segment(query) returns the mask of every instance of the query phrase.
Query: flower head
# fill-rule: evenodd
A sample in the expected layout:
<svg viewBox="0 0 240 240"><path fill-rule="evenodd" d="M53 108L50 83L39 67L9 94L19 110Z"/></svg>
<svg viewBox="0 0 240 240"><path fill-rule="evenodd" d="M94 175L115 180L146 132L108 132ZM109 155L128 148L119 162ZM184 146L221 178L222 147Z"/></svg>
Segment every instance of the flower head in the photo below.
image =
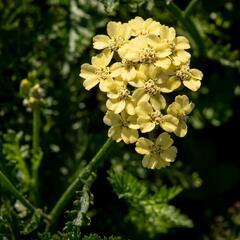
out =
<svg viewBox="0 0 240 240"><path fill-rule="evenodd" d="M188 39L183 36L177 36L175 29L161 24L150 18L145 20L140 17L136 17L125 23L110 21L107 25L107 35L98 35L93 38L93 47L102 52L92 58L91 64L82 64L80 76L84 79L83 85L88 90L99 84L99 89L107 95L106 105L107 111L103 119L104 123L110 127L108 131L108 136L117 142L122 141L127 144L131 144L136 143L136 151L140 154L144 155L142 162L144 167L152 169L159 169L170 165L176 158L177 150L173 145L173 140L170 134L174 134L179 137L184 137L187 132L187 116L192 110L194 105L190 101L186 95L177 95L173 101L171 95L175 90L180 91L185 87L193 91L197 91L200 88L203 75L201 71L196 69L190 69L190 60L191 56L188 50L190 46ZM155 140L152 136L158 136Z"/></svg>
<svg viewBox="0 0 240 240"><path fill-rule="evenodd" d="M123 24L120 22L112 22L112 21L107 24L107 30L108 36L104 35L96 35L93 39L93 47L96 49L101 50L107 48L111 50L112 51L116 51L130 38L131 30L128 24Z"/></svg>
<svg viewBox="0 0 240 240"><path fill-rule="evenodd" d="M154 169L159 169L170 165L170 163L174 161L176 157L177 151L176 147L172 146L173 142L173 141L169 134L167 133L162 133L153 141L142 137L138 139L135 149L138 153L144 155L144 157L142 161L143 166L147 168Z"/></svg>
<svg viewBox="0 0 240 240"><path fill-rule="evenodd" d="M177 127L174 132L177 136L182 137L184 137L185 136L187 132L187 127L186 120L187 115L191 112L194 107L194 104L189 102L189 100L187 96L185 95L179 95L175 97L175 101L173 103L168 106L167 112L173 116L175 116L179 121Z"/></svg>
<svg viewBox="0 0 240 240"><path fill-rule="evenodd" d="M111 111L107 111L106 115L105 115L103 120L106 125L111 126L108 132L108 136L115 140L116 142L120 142L122 140L127 144L136 142L139 136L138 131L139 125L138 127L136 116L128 116L124 111L120 114L115 114L115 113Z"/></svg>

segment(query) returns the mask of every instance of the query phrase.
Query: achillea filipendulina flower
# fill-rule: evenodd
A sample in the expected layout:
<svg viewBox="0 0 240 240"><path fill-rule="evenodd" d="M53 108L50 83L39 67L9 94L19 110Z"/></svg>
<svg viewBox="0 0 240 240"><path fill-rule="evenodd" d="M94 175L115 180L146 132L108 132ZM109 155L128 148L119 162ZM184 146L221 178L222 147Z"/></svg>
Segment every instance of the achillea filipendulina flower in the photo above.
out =
<svg viewBox="0 0 240 240"><path fill-rule="evenodd" d="M111 74L110 69L108 66L112 59L113 53L107 50L93 57L92 58L92 62L91 60L92 65L88 64L83 64L81 67L81 71L80 76L86 80L83 83L84 86L88 91L99 83L101 83L101 81L111 79Z"/></svg>
<svg viewBox="0 0 240 240"><path fill-rule="evenodd" d="M134 115L135 113L135 103L133 102L130 90L127 87L127 82L123 81L120 77L120 80L114 80L110 79L102 84L102 87L107 94L108 98L109 98L106 103L107 108L117 114L123 111L124 109L130 115Z"/></svg>
<svg viewBox="0 0 240 240"><path fill-rule="evenodd" d="M160 23L153 20L154 19L149 18L146 20L140 17L135 17L135 18L129 21L128 24L131 29L131 34L132 36L145 35L159 35L160 33L161 24Z"/></svg>
<svg viewBox="0 0 240 240"><path fill-rule="evenodd" d="M140 35L135 38L121 47L118 51L120 57L128 61L137 62L142 63L153 64L158 67L160 67L164 69L166 69L170 66L171 62L171 61L168 57L171 53L171 52L170 48L166 42L161 41L158 37L154 35L144 36Z"/></svg>
<svg viewBox="0 0 240 240"><path fill-rule="evenodd" d="M106 115L105 115L103 120L106 125L111 126L108 132L108 135L117 142L119 142L122 140L127 144L136 142L139 136L138 131L139 125L137 124L137 120L136 116L127 116L129 115L125 112L121 112L120 114L115 114L115 113L111 111L107 111Z"/></svg>
<svg viewBox="0 0 240 240"><path fill-rule="evenodd" d="M106 105L107 111L104 117L104 123L109 126L108 136L118 142L122 141L128 144L136 143L136 151L144 156L142 163L144 167L152 169L165 167L175 160L177 152L176 147L172 146L173 142L170 134L180 137L184 137L187 132L187 116L192 110L194 105L191 103L186 95L176 95L174 102L171 94L175 91L182 91L181 85L193 91L197 91L200 88L203 75L201 71L197 69L190 69L190 59L191 55L187 51L190 47L188 39L183 36L177 36L175 29L161 24L150 18L145 20L140 17L136 17L126 23L110 21L107 25L107 35L98 35L93 38L93 46L95 49L102 50L101 53L93 57L91 64L82 64L80 76L84 79L83 85L88 90L99 84L99 89L107 95ZM158 136L155 140L154 136Z"/></svg>
<svg viewBox="0 0 240 240"><path fill-rule="evenodd" d="M187 96L185 95L179 95L175 97L175 101L171 104L168 107L167 112L172 115L179 119L179 121L176 129L174 132L177 136L182 137L184 137L187 133L187 126L186 122L187 116L192 110L194 108L194 104L189 102L189 100Z"/></svg>
<svg viewBox="0 0 240 240"><path fill-rule="evenodd" d="M144 167L152 169L159 169L163 167L169 166L171 162L175 160L177 152L177 148L173 146L172 147L173 141L169 134L165 132L159 135L156 140L153 141L142 137L138 139L137 143L136 144L136 150L139 154L143 154L144 156L142 163Z"/></svg>
<svg viewBox="0 0 240 240"><path fill-rule="evenodd" d="M169 27L163 25L161 28L160 35L160 37L162 40L167 42L171 50L171 54L169 57L171 60L173 64L173 65L178 66L181 64L184 64L188 62L191 56L185 49L189 49L190 47L189 41L185 37L181 36L176 37L176 32L174 28L172 27L169 28Z"/></svg>
<svg viewBox="0 0 240 240"><path fill-rule="evenodd" d="M189 65L182 65L178 70L177 68L176 72L175 76L170 77L173 81L178 80L182 81L184 86L185 86L191 90L193 91L197 91L200 87L201 85L201 81L203 77L203 73L200 70L196 69L191 69L190 70Z"/></svg>
<svg viewBox="0 0 240 240"><path fill-rule="evenodd" d="M112 21L107 24L107 32L109 36L103 35L96 35L93 39L93 47L96 49L101 50L107 48L113 51L116 51L130 38L131 34L131 30L128 24L123 24L120 22L112 22Z"/></svg>
<svg viewBox="0 0 240 240"><path fill-rule="evenodd" d="M159 125L164 131L170 132L174 132L177 128L179 121L174 115L169 114L163 115L160 110L154 110L150 103L146 102L140 102L136 108L136 112L138 116L137 121L138 124L142 133L151 132L155 127Z"/></svg>

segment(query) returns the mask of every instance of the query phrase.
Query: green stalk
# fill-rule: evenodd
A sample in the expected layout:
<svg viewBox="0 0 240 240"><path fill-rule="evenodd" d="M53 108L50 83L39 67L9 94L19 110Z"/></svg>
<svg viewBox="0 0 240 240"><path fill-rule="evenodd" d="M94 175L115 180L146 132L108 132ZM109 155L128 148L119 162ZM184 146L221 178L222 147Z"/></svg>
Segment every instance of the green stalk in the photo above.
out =
<svg viewBox="0 0 240 240"><path fill-rule="evenodd" d="M0 170L0 181L10 193L11 193L18 199L32 214L39 209L36 208L23 196L22 195L11 182L5 174ZM41 216L49 222L51 220L50 216L42 212L41 211Z"/></svg>
<svg viewBox="0 0 240 240"><path fill-rule="evenodd" d="M41 157L40 140L40 124L41 126L40 119L40 106L37 106L33 108L33 130L32 149L32 180L34 195L35 202L39 207L40 203L39 183L38 174L38 170L41 163L42 155Z"/></svg>
<svg viewBox="0 0 240 240"><path fill-rule="evenodd" d="M4 173L0 170L0 176L1 184L2 182L4 186L5 184L6 189L14 195L28 210L32 213L36 210L34 206L26 199L21 195L21 194L10 181Z"/></svg>
<svg viewBox="0 0 240 240"><path fill-rule="evenodd" d="M57 224L57 222L60 216L64 210L67 204L70 202L74 195L77 190L83 185L85 180L87 180L90 175L97 170L101 162L104 155L107 151L111 145L112 141L111 139L108 139L97 153L92 159L89 163L79 174L65 191L59 199L50 213L51 219L52 219L51 223L53 224ZM49 225L47 229L48 231L51 226Z"/></svg>
<svg viewBox="0 0 240 240"><path fill-rule="evenodd" d="M40 146L39 144L40 134L39 135L40 129L40 107L38 106L33 109L33 138L32 142L33 150L33 155L34 155L38 154Z"/></svg>

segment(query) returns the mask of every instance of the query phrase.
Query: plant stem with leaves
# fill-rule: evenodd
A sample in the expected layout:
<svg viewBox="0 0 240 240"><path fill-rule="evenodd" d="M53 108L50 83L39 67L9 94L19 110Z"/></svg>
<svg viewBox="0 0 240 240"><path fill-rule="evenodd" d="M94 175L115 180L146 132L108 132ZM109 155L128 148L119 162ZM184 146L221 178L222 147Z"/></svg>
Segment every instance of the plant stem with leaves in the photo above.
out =
<svg viewBox="0 0 240 240"><path fill-rule="evenodd" d="M34 213L37 209L23 196L22 195L11 182L5 174L0 170L0 178L1 182L9 192L11 192L16 198L17 199L32 213ZM50 219L51 218L47 215L43 213L41 213L42 217L49 221Z"/></svg>
<svg viewBox="0 0 240 240"><path fill-rule="evenodd" d="M79 174L65 191L59 199L50 213L51 219L52 219L51 223L53 224L57 224L57 222L60 216L64 210L66 206L70 201L73 197L76 191L80 188L93 172L97 171L97 170L104 159L103 158L104 155L110 147L113 140L109 139L108 139L89 163ZM47 230L52 226L48 225Z"/></svg>
<svg viewBox="0 0 240 240"><path fill-rule="evenodd" d="M39 207L40 202L39 185L38 173L39 167L41 163L42 157L42 152L40 146L40 124L41 126L40 119L40 106L37 106L33 108L33 130L32 149L32 183L34 191L34 196L35 202Z"/></svg>

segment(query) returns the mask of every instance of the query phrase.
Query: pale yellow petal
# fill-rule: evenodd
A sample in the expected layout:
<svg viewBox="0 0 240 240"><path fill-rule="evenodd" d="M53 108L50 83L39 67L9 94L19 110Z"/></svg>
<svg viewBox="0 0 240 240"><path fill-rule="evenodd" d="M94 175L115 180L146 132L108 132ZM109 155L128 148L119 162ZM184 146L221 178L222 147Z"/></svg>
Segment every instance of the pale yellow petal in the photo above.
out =
<svg viewBox="0 0 240 240"><path fill-rule="evenodd" d="M150 22L149 19L147 19L146 22L148 25L147 30L149 34L160 35L161 28L161 24L159 22L153 21ZM149 21L149 23L147 22Z"/></svg>
<svg viewBox="0 0 240 240"><path fill-rule="evenodd" d="M147 76L146 76L144 71L141 69L142 70L138 69L140 70L136 71L136 75L134 79L130 80L129 83L130 85L137 88L141 88L144 87L144 84L147 79ZM142 63L140 66L143 65Z"/></svg>
<svg viewBox="0 0 240 240"><path fill-rule="evenodd" d="M153 169L155 169L158 164L158 160L157 159L152 157L152 155L145 155L142 161L142 164L144 168Z"/></svg>
<svg viewBox="0 0 240 240"><path fill-rule="evenodd" d="M107 78L103 80L104 79L100 79L99 86L100 90L103 92L114 92L114 87L113 82L114 82L112 78L111 77L107 77Z"/></svg>
<svg viewBox="0 0 240 240"><path fill-rule="evenodd" d="M129 25L125 23L124 23L121 25L121 29L120 27L119 32L120 30L119 35L122 39L127 40L131 37L131 29Z"/></svg>
<svg viewBox="0 0 240 240"><path fill-rule="evenodd" d="M160 110L165 108L166 106L166 101L164 97L162 96L164 95L158 94L157 95L150 97L150 102L152 105L152 107L156 110Z"/></svg>
<svg viewBox="0 0 240 240"><path fill-rule="evenodd" d="M115 114L111 111L107 111L103 119L103 121L106 125L111 126L120 126L122 125L121 118L119 115Z"/></svg>
<svg viewBox="0 0 240 240"><path fill-rule="evenodd" d="M100 50L108 47L109 45L109 40L110 40L108 36L104 35L96 35L93 39L93 48Z"/></svg>
<svg viewBox="0 0 240 240"><path fill-rule="evenodd" d="M106 103L106 107L110 110L114 112L116 114L117 114L123 111L126 105L126 104L125 100L113 99L108 99Z"/></svg>
<svg viewBox="0 0 240 240"><path fill-rule="evenodd" d="M121 28L121 24L120 22L116 22L110 21L109 23L108 21L107 27L107 31L108 35L112 38L118 37L119 35L119 28Z"/></svg>
<svg viewBox="0 0 240 240"><path fill-rule="evenodd" d="M166 42L160 42L157 46L156 44L157 56L159 58L164 58L170 55L171 54L171 50L169 46Z"/></svg>
<svg viewBox="0 0 240 240"><path fill-rule="evenodd" d="M174 43L175 41L175 46L176 50L178 50L189 49L190 47L190 46L189 42L187 38L182 36L178 36L177 38L176 36Z"/></svg>
<svg viewBox="0 0 240 240"><path fill-rule="evenodd" d="M142 137L137 140L135 149L137 153L145 155L146 154L150 154L151 150L153 146L153 142L150 140Z"/></svg>
<svg viewBox="0 0 240 240"><path fill-rule="evenodd" d="M167 70L171 65L171 60L168 58L160 58L154 62L154 65L163 69L163 70Z"/></svg>
<svg viewBox="0 0 240 240"><path fill-rule="evenodd" d="M190 60L191 54L184 50L180 50L176 51L176 56L172 58L176 60L173 61L173 64L177 66L181 64L180 63L184 63L184 64L188 62ZM180 61L180 62L179 64L178 61Z"/></svg>
<svg viewBox="0 0 240 240"><path fill-rule="evenodd" d="M135 104L131 101L127 100L126 103L125 109L128 114L130 115L134 115L135 113Z"/></svg>
<svg viewBox="0 0 240 240"><path fill-rule="evenodd" d="M189 98L185 95L179 95L175 97L175 102L179 104L181 108L184 108L189 105Z"/></svg>
<svg viewBox="0 0 240 240"><path fill-rule="evenodd" d="M105 49L104 51L97 55L93 57L92 58L91 63L98 68L103 68L107 66L108 66L111 61L113 56L113 52L108 49Z"/></svg>
<svg viewBox="0 0 240 240"><path fill-rule="evenodd" d="M127 119L128 123L128 127L132 129L139 129L140 127L138 123L137 122L138 116L136 115L132 116L129 116Z"/></svg>
<svg viewBox="0 0 240 240"><path fill-rule="evenodd" d="M139 136L138 134L138 130L134 129L130 129L130 128L123 127L121 134L121 137L126 144L130 144L135 142L137 141Z"/></svg>
<svg viewBox="0 0 240 240"><path fill-rule="evenodd" d="M203 76L203 74L200 70L196 69L190 69L190 73L192 77L193 78L198 80L202 80Z"/></svg>
<svg viewBox="0 0 240 240"><path fill-rule="evenodd" d="M122 78L127 81L129 82L129 81L133 80L136 76L136 70L134 66L131 66L127 68L126 67L122 69L121 74Z"/></svg>
<svg viewBox="0 0 240 240"><path fill-rule="evenodd" d="M151 118L143 117L140 116L137 121L138 125L139 124L141 132L144 133L151 132L155 127L155 123L151 122L150 119Z"/></svg>
<svg viewBox="0 0 240 240"><path fill-rule="evenodd" d="M182 120L180 120L176 130L173 132L179 137L183 137L187 134L187 130L188 130L186 122Z"/></svg>
<svg viewBox="0 0 240 240"><path fill-rule="evenodd" d="M192 79L187 81L183 81L184 86L185 86L191 90L193 91L197 91L200 87L201 85L201 81L197 80L194 80L192 77Z"/></svg>
<svg viewBox="0 0 240 240"><path fill-rule="evenodd" d="M139 88L135 90L134 91L132 95L133 102L134 100L136 103L140 102L138 103L143 102L147 102L149 99L151 97L147 94L145 92L144 88Z"/></svg>
<svg viewBox="0 0 240 240"><path fill-rule="evenodd" d="M176 78L176 76L171 76L167 81L160 85L161 89L161 92L166 93L167 93L171 92L175 90L181 86L181 81Z"/></svg>
<svg viewBox="0 0 240 240"><path fill-rule="evenodd" d="M170 135L171 134L169 134L165 132L161 134L160 134L156 140L155 143L155 145L159 145L162 150L165 150L169 148L173 143L173 141Z"/></svg>
<svg viewBox="0 0 240 240"><path fill-rule="evenodd" d="M111 127L108 131L108 137L109 137L116 141L116 142L120 142L122 140L121 135L121 129L122 131L121 127Z"/></svg>
<svg viewBox="0 0 240 240"><path fill-rule="evenodd" d="M119 62L117 62L113 64L110 66L110 76L112 77L116 77L120 75L121 75L121 74L123 70L123 65Z"/></svg>
<svg viewBox="0 0 240 240"><path fill-rule="evenodd" d="M96 78L96 68L93 66L89 64L84 64L81 66L80 77L87 79L92 78Z"/></svg>
<svg viewBox="0 0 240 240"><path fill-rule="evenodd" d="M104 92L108 92L112 90L113 86L113 79L109 78L105 80L101 80L99 86L100 90Z"/></svg>
<svg viewBox="0 0 240 240"><path fill-rule="evenodd" d="M157 164L156 167L155 165L156 169L166 168L164 167L170 166L170 162L165 161L161 156L157 156L159 157L155 159L157 159Z"/></svg>
<svg viewBox="0 0 240 240"><path fill-rule="evenodd" d="M161 39L163 39L171 42L172 41L173 41L176 35L176 32L174 28L172 27L170 27L170 28L164 25L162 26L161 27L160 35Z"/></svg>
<svg viewBox="0 0 240 240"><path fill-rule="evenodd" d="M83 82L83 85L86 90L89 90L96 86L99 82L98 78L96 76L95 78L91 78L87 79Z"/></svg>
<svg viewBox="0 0 240 240"><path fill-rule="evenodd" d="M177 148L175 146L171 146L171 147L165 150L164 150L160 153L160 157L163 159L167 162L173 162L175 160L177 153Z"/></svg>
<svg viewBox="0 0 240 240"><path fill-rule="evenodd" d="M149 102L144 101L139 103L138 104L136 108L136 112L139 116L143 115L144 116L148 116L148 114L153 112L153 108L152 108L151 104L147 103Z"/></svg>
<svg viewBox="0 0 240 240"><path fill-rule="evenodd" d="M174 116L178 116L179 112L183 112L181 111L181 107L179 103L175 102L173 102L173 103L169 105L167 109L167 113Z"/></svg>
<svg viewBox="0 0 240 240"><path fill-rule="evenodd" d="M169 114L165 115L161 118L161 120L160 125L162 129L168 132L174 132L176 129L178 125L179 120L175 117Z"/></svg>

